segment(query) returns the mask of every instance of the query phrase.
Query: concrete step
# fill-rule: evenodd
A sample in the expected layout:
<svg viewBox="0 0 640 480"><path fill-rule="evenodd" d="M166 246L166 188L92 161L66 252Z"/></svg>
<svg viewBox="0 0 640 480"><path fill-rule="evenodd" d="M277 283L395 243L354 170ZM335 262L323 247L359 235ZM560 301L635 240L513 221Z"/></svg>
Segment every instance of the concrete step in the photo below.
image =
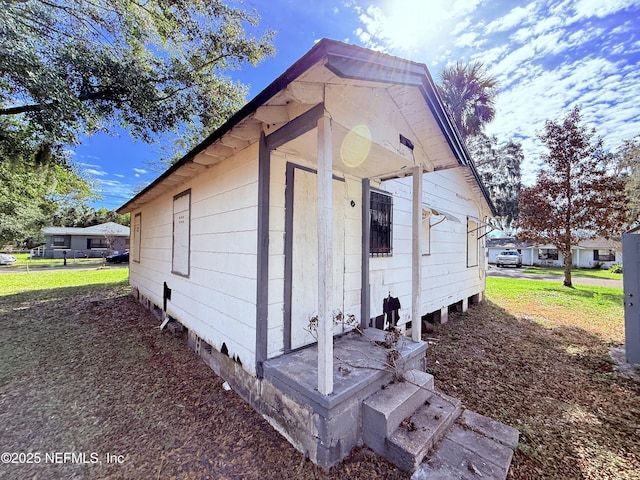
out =
<svg viewBox="0 0 640 480"><path fill-rule="evenodd" d="M418 468L412 476L411 480L469 479L506 480L513 453L513 449L517 446L519 434L517 430L501 423L467 410L463 414L458 424L454 425L446 434L443 439L431 453L427 461Z"/></svg>
<svg viewBox="0 0 640 480"><path fill-rule="evenodd" d="M428 400L433 392L433 375L417 370L411 370L405 373L405 381L397 381L372 395L364 401L362 410L363 420L363 437L364 443L381 455L386 456L386 439L399 427L400 423Z"/></svg>
<svg viewBox="0 0 640 480"><path fill-rule="evenodd" d="M447 430L458 418L462 409L461 402L457 399L438 392L433 392L429 399L412 414L404 419L398 428L386 440L386 457L400 468L409 471L414 471L421 463L429 451L443 436Z"/></svg>

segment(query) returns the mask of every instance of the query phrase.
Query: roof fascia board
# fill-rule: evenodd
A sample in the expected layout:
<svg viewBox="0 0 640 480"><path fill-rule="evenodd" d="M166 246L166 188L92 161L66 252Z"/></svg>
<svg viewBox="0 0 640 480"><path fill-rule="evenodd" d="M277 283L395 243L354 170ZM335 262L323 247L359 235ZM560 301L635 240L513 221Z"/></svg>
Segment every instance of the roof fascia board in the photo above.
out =
<svg viewBox="0 0 640 480"><path fill-rule="evenodd" d="M339 77L359 80L363 80L383 83L400 84L417 87L422 85L422 78L423 73L413 71L409 68L398 68L394 66L373 62L343 55L337 55L329 53L326 67Z"/></svg>

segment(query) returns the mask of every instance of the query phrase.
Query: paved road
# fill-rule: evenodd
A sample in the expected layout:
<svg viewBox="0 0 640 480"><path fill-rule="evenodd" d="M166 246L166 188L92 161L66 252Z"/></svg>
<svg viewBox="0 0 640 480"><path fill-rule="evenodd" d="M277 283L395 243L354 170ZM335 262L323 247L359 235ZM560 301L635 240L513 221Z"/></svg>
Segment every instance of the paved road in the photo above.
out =
<svg viewBox="0 0 640 480"><path fill-rule="evenodd" d="M563 283L563 275L544 275L528 273L525 273L526 268L505 267L500 268L490 265L486 275L491 276L507 278L519 278ZM602 279L572 276L572 283L576 285L583 285L602 286L618 288L623 288L623 280Z"/></svg>

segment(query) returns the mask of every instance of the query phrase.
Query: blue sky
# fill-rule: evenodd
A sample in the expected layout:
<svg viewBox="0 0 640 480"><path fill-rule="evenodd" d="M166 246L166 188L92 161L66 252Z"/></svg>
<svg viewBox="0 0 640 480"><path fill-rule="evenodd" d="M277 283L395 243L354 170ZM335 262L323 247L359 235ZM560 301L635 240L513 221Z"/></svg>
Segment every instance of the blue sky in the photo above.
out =
<svg viewBox="0 0 640 480"><path fill-rule="evenodd" d="M251 86L249 101L323 37L367 47L426 64L436 82L440 71L449 62L480 60L500 82L496 118L487 128L488 133L496 135L501 143L513 138L522 143L524 149L523 182L533 183L544 149L536 138L546 119L562 119L574 105L581 105L584 120L596 129L608 149L614 149L624 140L640 134L640 0L540 0L531 2L507 0L321 0L310 2L295 0L244 0L245 8L257 10L262 18L261 27L278 31L275 44L278 53L257 66L229 72L230 76ZM160 156L158 147L132 142L126 131L116 131L112 136L101 134L88 139L74 150L74 162L93 179L104 199L93 206L116 209L131 197L133 190L155 179L160 173L149 165Z"/></svg>

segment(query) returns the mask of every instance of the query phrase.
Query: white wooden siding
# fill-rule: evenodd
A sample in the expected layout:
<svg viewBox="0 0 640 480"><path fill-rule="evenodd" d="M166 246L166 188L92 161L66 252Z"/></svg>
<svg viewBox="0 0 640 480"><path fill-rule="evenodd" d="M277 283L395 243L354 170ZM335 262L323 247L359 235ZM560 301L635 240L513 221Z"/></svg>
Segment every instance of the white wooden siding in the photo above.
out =
<svg viewBox="0 0 640 480"><path fill-rule="evenodd" d="M272 358L284 353L284 298L285 258L284 254L285 218L285 204L286 170L287 156L274 150L271 155L270 186L269 248L269 275L268 308L267 358Z"/></svg>
<svg viewBox="0 0 640 480"><path fill-rule="evenodd" d="M163 281L172 289L171 300L167 302L167 312L218 350L225 344L231 357L239 358L247 371L255 373L255 339L257 268L257 205L258 149L255 143L223 163L214 166L187 182L176 187L174 191L144 206L141 211L143 219L140 240L140 263L131 263L130 285L138 288L141 293L162 309ZM191 203L190 266L189 279L171 273L173 213L173 196L191 188Z"/></svg>
<svg viewBox="0 0 640 480"><path fill-rule="evenodd" d="M429 255L422 255L422 314L431 313L484 290L483 260L478 261L479 266L467 267L467 217L479 218L480 214L461 172L455 169L438 172L424 173L423 178L423 205L446 211L459 219L460 224L447 219L429 229ZM381 315L383 299L388 295L399 297L402 307L400 314L400 323L410 320L411 300L411 177L383 182L378 187L393 194L393 255L389 257L374 257L370 259L371 317ZM440 218L432 217L433 223Z"/></svg>

